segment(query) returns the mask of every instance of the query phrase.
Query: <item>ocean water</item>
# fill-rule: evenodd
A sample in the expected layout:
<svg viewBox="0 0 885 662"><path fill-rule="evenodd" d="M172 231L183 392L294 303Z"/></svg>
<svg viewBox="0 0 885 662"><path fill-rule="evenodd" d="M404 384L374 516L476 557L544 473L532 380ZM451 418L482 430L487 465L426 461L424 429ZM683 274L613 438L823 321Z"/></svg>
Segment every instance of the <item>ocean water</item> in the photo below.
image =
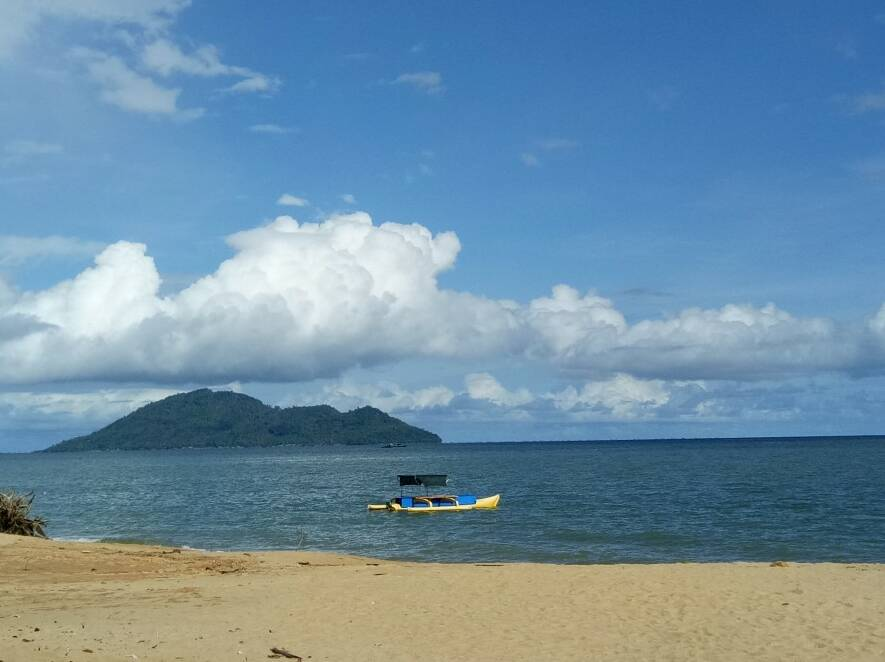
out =
<svg viewBox="0 0 885 662"><path fill-rule="evenodd" d="M647 441L454 444L430 448L333 447L329 448L219 449L141 452L0 455L0 488L35 492L34 511L47 519L51 537L148 542L215 550L307 549L426 561L591 563L771 560L863 562L885 562L885 438ZM503 496L498 510L428 515L368 513L365 505L399 494L395 478L397 473L449 473L451 491Z"/></svg>

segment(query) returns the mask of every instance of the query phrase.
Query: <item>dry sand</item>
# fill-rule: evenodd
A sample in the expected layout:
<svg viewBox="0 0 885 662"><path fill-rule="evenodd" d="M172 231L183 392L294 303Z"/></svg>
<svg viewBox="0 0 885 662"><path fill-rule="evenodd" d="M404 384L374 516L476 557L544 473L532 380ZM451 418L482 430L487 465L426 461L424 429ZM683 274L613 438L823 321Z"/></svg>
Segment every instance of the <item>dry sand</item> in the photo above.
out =
<svg viewBox="0 0 885 662"><path fill-rule="evenodd" d="M885 565L795 564L697 564L576 566L529 564L418 564L295 551L274 553L209 553L144 546L59 542L0 535L0 661L96 660L267 660L275 646L312 661L385 661L744 660L885 660Z"/></svg>

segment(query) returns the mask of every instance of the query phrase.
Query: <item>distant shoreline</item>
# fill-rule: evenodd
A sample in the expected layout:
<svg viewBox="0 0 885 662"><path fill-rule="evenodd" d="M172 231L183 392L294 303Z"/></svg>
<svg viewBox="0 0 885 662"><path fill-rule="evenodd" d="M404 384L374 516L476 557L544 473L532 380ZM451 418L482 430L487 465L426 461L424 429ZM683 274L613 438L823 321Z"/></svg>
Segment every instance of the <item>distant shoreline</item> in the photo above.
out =
<svg viewBox="0 0 885 662"><path fill-rule="evenodd" d="M414 442L398 448L383 448L379 441L377 447L383 450L406 450L410 448L438 448L442 446L456 446L502 444L573 444L642 443L654 442L661 443L698 442L753 442L776 441L797 442L808 441L871 440L885 440L885 434L849 435L760 436L738 437L700 437L571 439L470 441ZM376 443L329 443L325 442L309 443L300 442L289 444L280 444L265 446L199 446L144 449L96 449L72 451L65 451L65 453L102 453L140 451L156 452L197 450L202 451L246 449L253 450L263 450L294 447L307 449L351 447L365 449L376 447ZM18 454L22 455L46 453L49 447L30 451L0 451L0 455L7 454Z"/></svg>

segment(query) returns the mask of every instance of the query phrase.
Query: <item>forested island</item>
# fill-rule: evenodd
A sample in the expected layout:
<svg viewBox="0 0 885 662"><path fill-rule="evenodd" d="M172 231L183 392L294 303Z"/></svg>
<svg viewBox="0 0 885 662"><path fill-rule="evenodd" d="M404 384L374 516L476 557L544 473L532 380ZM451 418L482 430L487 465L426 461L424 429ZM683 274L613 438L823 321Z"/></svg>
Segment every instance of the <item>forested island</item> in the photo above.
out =
<svg viewBox="0 0 885 662"><path fill-rule="evenodd" d="M177 394L147 405L93 433L63 441L48 448L46 452L101 450L134 450L217 447L263 447L283 445L380 444L438 444L442 442L438 435L410 425L379 410L368 406L343 413L328 405L284 408L269 406L252 397L234 392L201 389L187 393Z"/></svg>

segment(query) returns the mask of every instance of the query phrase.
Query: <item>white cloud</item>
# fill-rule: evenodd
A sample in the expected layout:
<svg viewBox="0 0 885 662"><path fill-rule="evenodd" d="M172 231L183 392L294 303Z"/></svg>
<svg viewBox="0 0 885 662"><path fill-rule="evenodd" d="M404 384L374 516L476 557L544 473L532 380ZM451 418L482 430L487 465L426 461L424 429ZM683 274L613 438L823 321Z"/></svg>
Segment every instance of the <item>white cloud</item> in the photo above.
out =
<svg viewBox="0 0 885 662"><path fill-rule="evenodd" d="M269 134L287 134L296 131L291 127L286 127L271 123L267 123L265 124L258 124L252 125L248 128L251 132Z"/></svg>
<svg viewBox="0 0 885 662"><path fill-rule="evenodd" d="M532 153L528 152L524 152L520 154L520 161L527 167L536 167L540 165L540 161L536 155Z"/></svg>
<svg viewBox="0 0 885 662"><path fill-rule="evenodd" d="M291 399L286 403L304 405L328 403L344 411L368 404L396 413L417 425L441 431L457 429L461 423L504 425L491 438L501 439L513 433L509 424L516 422L522 431L534 430L531 438L588 438L638 436L660 435L662 430L677 430L683 436L707 436L712 423L734 435L747 434L749 429L771 432L771 423L798 422L793 434L802 434L823 424L825 432L838 432L847 421L868 420L879 413L885 381L813 377L761 382L718 381L714 382L640 379L624 374L596 380L576 380L566 386L549 391L506 388L490 375L466 376L464 390L454 390L445 386L431 386L410 390L389 382L365 384L347 378ZM764 428L745 427L760 422ZM628 426L612 428L610 423Z"/></svg>
<svg viewBox="0 0 885 662"><path fill-rule="evenodd" d="M465 376L465 385L469 396L475 400L485 400L497 405L505 407L515 407L532 402L535 398L527 389L523 388L516 391L510 391L500 384L490 373L474 373Z"/></svg>
<svg viewBox="0 0 885 662"><path fill-rule="evenodd" d="M142 53L142 62L147 68L165 77L177 73L205 77L232 76L243 79L226 88L226 91L237 93L257 92L270 93L276 92L282 84L278 78L258 73L244 67L228 65L221 62L218 49L211 45L203 45L190 54L184 53L178 46L167 39L162 38L154 41L145 47Z"/></svg>
<svg viewBox="0 0 885 662"><path fill-rule="evenodd" d="M76 238L58 236L36 237L9 235L0 235L0 266L10 266L23 263L32 259L50 257L63 257L67 256L82 257L94 256L105 246L101 243L81 240Z"/></svg>
<svg viewBox="0 0 885 662"><path fill-rule="evenodd" d="M48 18L89 21L111 25L133 25L150 32L158 31L168 26L178 13L190 4L189 0L5 0L0 5L0 59L10 56L31 38L41 22Z"/></svg>
<svg viewBox="0 0 885 662"><path fill-rule="evenodd" d="M579 390L571 385L559 392L547 396L554 404L557 409L572 412L584 410L596 411L601 410L610 414L616 418L628 420L650 415L655 410L667 404L670 399L670 394L664 382L660 380L641 380L625 374L619 374L607 380L586 382Z"/></svg>
<svg viewBox="0 0 885 662"><path fill-rule="evenodd" d="M413 412L448 407L455 395L451 389L443 386L432 386L410 391L388 381L375 384L361 384L345 381L324 387L321 393L311 396L298 398L293 404L303 405L320 404L329 404L343 412L367 405L375 407L389 413Z"/></svg>
<svg viewBox="0 0 885 662"><path fill-rule="evenodd" d="M707 378L754 378L819 371L854 369L860 365L863 339L840 329L830 320L819 318L798 319L770 304L759 308L748 305L729 304L713 310L688 309L671 318L659 320L644 320L630 326L610 300L592 294L582 295L575 289L561 285L554 288L552 297L533 300L528 306L527 321L536 334L536 344L529 350L533 355L546 357L567 369L594 372L628 372L638 376L684 379ZM881 361L881 357L865 357Z"/></svg>
<svg viewBox="0 0 885 662"><path fill-rule="evenodd" d="M703 384L639 379L621 373L608 379L575 383L555 392L535 393L526 388L508 389L489 373L472 373L464 377L464 390L456 392L446 386L431 386L411 391L389 382L378 384L362 384L344 380L326 386L314 394L297 398L297 404L328 403L344 411L368 404L390 412L431 417L435 420L460 420L562 422L581 422L661 420L700 418L698 402L707 403L708 410L735 406L728 398L728 391L721 389L715 396L707 391ZM717 416L734 417L735 411L719 412ZM705 411L706 416L712 416L712 411Z"/></svg>
<svg viewBox="0 0 885 662"><path fill-rule="evenodd" d="M273 94L277 92L282 85L282 81L276 77L259 74L255 74L238 82L225 89L227 92L236 94L247 93L256 93Z"/></svg>
<svg viewBox="0 0 885 662"><path fill-rule="evenodd" d="M211 77L225 75L248 75L248 70L222 64L219 57L218 50L214 46L208 45L198 48L191 54L186 54L176 45L167 39L159 39L145 46L141 56L142 62L147 68L165 76L179 72L191 75Z"/></svg>
<svg viewBox="0 0 885 662"><path fill-rule="evenodd" d="M93 267L49 289L19 294L8 287L0 311L10 330L0 341L0 383L64 380L143 380L156 382L295 381L336 375L350 368L424 357L469 359L514 356L551 365L572 379L609 380L619 373L650 380L757 380L826 372L881 373L885 370L885 312L880 311L864 326L842 327L827 319L794 317L772 305L729 304L713 310L689 309L671 317L629 323L611 300L560 284L549 295L522 304L439 288L437 277L453 266L461 245L453 232L434 235L423 226L392 223L374 225L366 213L332 215L321 223L302 223L284 215L268 225L232 235L228 240L235 253L212 273L171 296L160 296L160 277L144 246L121 241L102 250ZM472 375L467 393L500 406L517 401L532 405L528 391L509 391L486 375ZM576 389L574 401L607 403L606 392L636 386L621 376L601 391ZM635 391L648 397L645 409L658 402L653 383Z"/></svg>
<svg viewBox="0 0 885 662"><path fill-rule="evenodd" d="M167 116L183 120L199 118L205 110L199 108L183 109L178 106L178 100L181 90L177 88L164 88L149 78L134 71L119 57L90 49L78 48L71 53L78 59L83 61L90 76L101 88L101 99L107 103L118 107L124 110L158 116Z"/></svg>
<svg viewBox="0 0 885 662"><path fill-rule="evenodd" d="M0 317L22 314L47 327L0 344L0 381L15 382L80 379L173 381L300 380L335 374L350 366L375 364L405 356L482 354L498 347L511 315L498 304L467 294L438 290L436 275L452 265L460 246L452 232L434 236L422 226L388 223L375 227L367 215L359 213L332 217L321 224L302 224L283 216L272 224L228 237L236 253L213 273L171 297L159 297L160 277L144 246L123 241L108 247L97 257L95 266L49 289L23 294L0 312ZM464 338L474 339L466 348Z"/></svg>
<svg viewBox="0 0 885 662"><path fill-rule="evenodd" d="M92 23L94 28L110 26L105 32L115 37L119 49L113 52L77 47L70 51L83 62L90 77L101 86L101 100L124 110L185 120L193 119L203 114L202 108L183 109L178 106L181 88L162 85L150 76L174 76L225 77L239 79L221 90L227 93L250 93L273 94L282 85L281 79L240 66L230 65L222 62L217 48L212 45L201 46L188 53L183 51L170 35L170 29L179 12L190 4L188 0L7 0L0 4L0 59L10 56L31 38L45 19L70 22L78 21Z"/></svg>
<svg viewBox="0 0 885 662"><path fill-rule="evenodd" d="M232 86L238 91L275 91L281 83L278 79L266 76L241 66L228 65L221 62L219 51L215 46L209 45L201 46L189 54L184 53L178 46L168 39L160 38L147 45L142 51L141 58L145 67L164 76L168 76L177 73L206 77L235 76L244 79Z"/></svg>
<svg viewBox="0 0 885 662"><path fill-rule="evenodd" d="M356 205L356 199L354 195L345 193L339 196L342 201L346 204L351 205Z"/></svg>
<svg viewBox="0 0 885 662"><path fill-rule="evenodd" d="M420 71L422 72L405 73L401 74L391 82L395 85L406 85L430 95L437 95L442 94L445 90L442 81L442 76L439 72L429 71Z"/></svg>
<svg viewBox="0 0 885 662"><path fill-rule="evenodd" d="M885 304L883 304L876 315L870 320L869 327L881 342L885 343Z"/></svg>
<svg viewBox="0 0 885 662"><path fill-rule="evenodd" d="M286 193L283 193L277 201L277 204L284 206L305 207L309 205L309 201L305 198Z"/></svg>
<svg viewBox="0 0 885 662"><path fill-rule="evenodd" d="M33 421L52 419L58 424L60 420L68 422L76 421L85 422L109 422L126 415L143 406L179 392L171 389L150 388L146 389L104 389L88 392L0 392L0 408L7 425L14 425L22 420Z"/></svg>

